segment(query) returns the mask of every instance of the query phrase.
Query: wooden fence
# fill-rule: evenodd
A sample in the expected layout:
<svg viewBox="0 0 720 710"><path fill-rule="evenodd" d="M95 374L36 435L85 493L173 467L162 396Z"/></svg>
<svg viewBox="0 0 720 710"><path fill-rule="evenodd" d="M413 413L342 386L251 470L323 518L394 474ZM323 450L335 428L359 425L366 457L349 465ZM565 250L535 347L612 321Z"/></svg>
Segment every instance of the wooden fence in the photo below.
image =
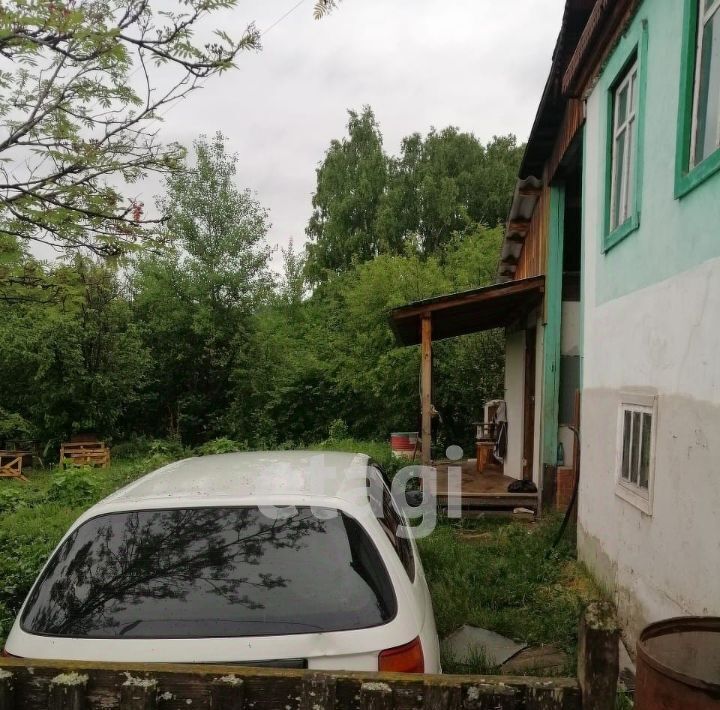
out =
<svg viewBox="0 0 720 710"><path fill-rule="evenodd" d="M618 631L613 618L602 605L588 609L581 622L579 652L578 679L492 676L424 675L335 672L330 673L223 665L184 665L39 661L9 658L0 659L0 710L94 710L120 708L127 710L516 710L614 710L618 669Z"/></svg>
<svg viewBox="0 0 720 710"><path fill-rule="evenodd" d="M333 673L217 666L142 664L112 664L34 661L4 658L0 664L0 710L38 709L49 710L88 710L118 708L133 710L337 710L386 710L419 708L423 710L575 710L581 708L580 689L575 679L543 679L522 677Z"/></svg>

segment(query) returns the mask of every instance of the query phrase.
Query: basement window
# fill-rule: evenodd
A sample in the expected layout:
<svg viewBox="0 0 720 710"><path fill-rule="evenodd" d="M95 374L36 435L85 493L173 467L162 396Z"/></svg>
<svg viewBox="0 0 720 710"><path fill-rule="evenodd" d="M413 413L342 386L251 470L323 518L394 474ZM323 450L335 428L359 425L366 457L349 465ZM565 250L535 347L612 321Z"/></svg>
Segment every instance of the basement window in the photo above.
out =
<svg viewBox="0 0 720 710"><path fill-rule="evenodd" d="M638 507L648 514L652 514L652 498L656 409L655 397L628 394L624 396L619 411L617 457L617 491L619 496Z"/></svg>

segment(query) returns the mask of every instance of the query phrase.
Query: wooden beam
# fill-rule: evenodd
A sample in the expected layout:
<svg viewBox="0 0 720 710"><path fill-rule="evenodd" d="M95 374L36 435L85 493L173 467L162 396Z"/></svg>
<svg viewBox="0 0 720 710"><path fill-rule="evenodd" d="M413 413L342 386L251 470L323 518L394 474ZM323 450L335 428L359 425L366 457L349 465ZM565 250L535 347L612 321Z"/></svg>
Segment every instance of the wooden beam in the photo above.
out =
<svg viewBox="0 0 720 710"><path fill-rule="evenodd" d="M446 311L456 307L484 304L506 296L537 290L544 284L544 276L538 276L509 283L497 284L493 286L438 298L416 304L411 304L393 309L390 317L397 322L420 317L438 311Z"/></svg>
<svg viewBox="0 0 720 710"><path fill-rule="evenodd" d="M549 678L455 675L414 675L388 673L330 672L326 683L312 680L313 672L297 669L254 668L235 665L207 665L107 663L0 658L0 702L1 710L46 710L50 707L65 710L85 706L85 710L101 710L105 708L124 708L120 697L128 695L126 683L130 674L143 678L148 675L158 682L155 690L157 707L167 710L276 710L280 708L304 710L310 700L321 707L379 710L410 707L443 710L491 708L501 710L541 710L581 710L578 682L572 678ZM599 657L593 671L600 673L603 669L595 667L606 660ZM335 702L331 703L334 686Z"/></svg>
<svg viewBox="0 0 720 710"><path fill-rule="evenodd" d="M521 236L524 240L530 228L530 220L516 219L507 223L506 231L509 238L510 235L516 235Z"/></svg>
<svg viewBox="0 0 720 710"><path fill-rule="evenodd" d="M422 463L425 467L431 464L431 426L432 418L431 414L432 402L431 396L432 378L432 316L428 313L422 316L421 333L421 403L422 425L421 439L422 445Z"/></svg>

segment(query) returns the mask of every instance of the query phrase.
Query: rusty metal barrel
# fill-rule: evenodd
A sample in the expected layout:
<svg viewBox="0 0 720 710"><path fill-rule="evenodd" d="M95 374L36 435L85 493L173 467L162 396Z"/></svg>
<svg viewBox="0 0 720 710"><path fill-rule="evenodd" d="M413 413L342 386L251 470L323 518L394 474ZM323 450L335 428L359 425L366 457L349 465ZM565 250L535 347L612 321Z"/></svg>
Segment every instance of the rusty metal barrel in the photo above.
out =
<svg viewBox="0 0 720 710"><path fill-rule="evenodd" d="M635 705L636 710L720 710L720 617L678 617L654 623L644 629L638 642Z"/></svg>

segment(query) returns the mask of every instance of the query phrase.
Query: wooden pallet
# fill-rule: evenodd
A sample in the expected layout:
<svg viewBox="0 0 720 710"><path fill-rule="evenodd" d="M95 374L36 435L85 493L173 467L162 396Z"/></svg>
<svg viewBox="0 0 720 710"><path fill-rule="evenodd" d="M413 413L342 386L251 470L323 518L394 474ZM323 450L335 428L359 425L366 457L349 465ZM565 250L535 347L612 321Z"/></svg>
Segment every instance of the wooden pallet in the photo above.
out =
<svg viewBox="0 0 720 710"><path fill-rule="evenodd" d="M62 467L65 468L69 466L82 467L86 466L107 468L110 464L110 449L106 446L104 442L92 441L87 441L83 442L66 442L61 445L60 454L60 462Z"/></svg>
<svg viewBox="0 0 720 710"><path fill-rule="evenodd" d="M2 451L0 454L0 478L17 478L24 481L29 480L22 474L23 462L23 452L14 452Z"/></svg>

